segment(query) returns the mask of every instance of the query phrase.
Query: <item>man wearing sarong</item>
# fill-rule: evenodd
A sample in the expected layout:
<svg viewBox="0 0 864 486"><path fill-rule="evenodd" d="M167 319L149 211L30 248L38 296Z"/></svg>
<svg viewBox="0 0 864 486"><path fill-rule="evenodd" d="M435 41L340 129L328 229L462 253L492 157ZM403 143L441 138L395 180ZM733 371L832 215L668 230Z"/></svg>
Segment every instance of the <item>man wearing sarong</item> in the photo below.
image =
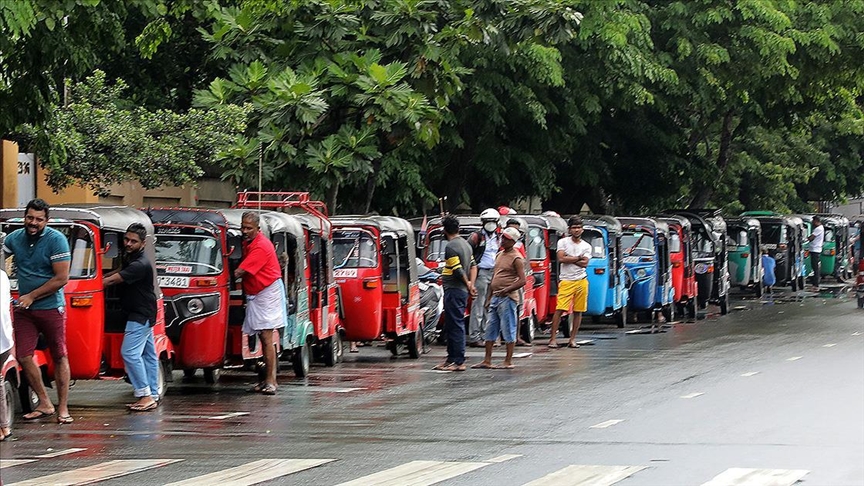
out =
<svg viewBox="0 0 864 486"><path fill-rule="evenodd" d="M258 212L248 211L242 215L241 231L243 235L243 256L240 264L235 273L235 278L242 278L242 287L247 300L245 318L242 330L245 334L252 335L257 334L263 347L263 352L265 367L265 379L250 390L269 395L275 395L277 388L276 376L277 360L274 340L277 334L272 331L285 325L285 295L280 264L274 246L271 241L260 233L260 218Z"/></svg>

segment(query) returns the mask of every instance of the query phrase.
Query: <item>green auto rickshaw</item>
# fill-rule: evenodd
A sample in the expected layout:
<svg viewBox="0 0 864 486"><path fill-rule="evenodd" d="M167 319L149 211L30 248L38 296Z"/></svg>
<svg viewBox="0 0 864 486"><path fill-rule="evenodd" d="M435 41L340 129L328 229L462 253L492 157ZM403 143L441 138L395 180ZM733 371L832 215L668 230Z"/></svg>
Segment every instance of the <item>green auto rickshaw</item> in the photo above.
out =
<svg viewBox="0 0 864 486"><path fill-rule="evenodd" d="M825 229L825 237L820 262L820 275L825 276L832 276L839 281L851 277L851 267L848 248L849 236L849 220L844 216L836 214L819 214Z"/></svg>
<svg viewBox="0 0 864 486"><path fill-rule="evenodd" d="M792 215L802 220L804 224L804 232L802 242L802 247L804 251L804 274L805 280L812 276L813 272L809 249L810 249L810 243L809 238L812 233L813 225L812 221L813 215L807 214L799 214L795 215Z"/></svg>
<svg viewBox="0 0 864 486"><path fill-rule="evenodd" d="M755 291L757 297L761 297L763 292L761 248L762 242L761 225L758 219L746 217L727 219L727 247L731 285L739 287L743 290L751 289Z"/></svg>

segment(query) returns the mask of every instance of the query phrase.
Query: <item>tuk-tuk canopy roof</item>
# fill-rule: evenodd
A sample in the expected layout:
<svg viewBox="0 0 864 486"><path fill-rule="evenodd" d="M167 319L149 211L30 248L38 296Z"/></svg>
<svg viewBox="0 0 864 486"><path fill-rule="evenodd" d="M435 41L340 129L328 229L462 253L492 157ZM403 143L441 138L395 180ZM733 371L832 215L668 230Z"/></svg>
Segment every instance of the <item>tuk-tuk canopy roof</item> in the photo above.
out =
<svg viewBox="0 0 864 486"><path fill-rule="evenodd" d="M656 215L652 215L651 217L658 220L665 222L668 224L676 224L683 227L686 231L690 231L692 227L692 223L690 221L687 217L681 215L671 214L660 214Z"/></svg>
<svg viewBox="0 0 864 486"><path fill-rule="evenodd" d="M302 225L310 231L320 232L326 235L330 235L332 226L330 220L317 216L319 215L312 214L301 208L282 208L278 211L295 217Z"/></svg>
<svg viewBox="0 0 864 486"><path fill-rule="evenodd" d="M751 211L745 211L740 214L741 217L772 217L779 218L783 216L779 213L773 211L767 210L755 210Z"/></svg>
<svg viewBox="0 0 864 486"><path fill-rule="evenodd" d="M562 235L566 235L568 230L566 220L559 216L547 215L538 215L534 214L524 215L505 215L508 219L513 218L521 218L530 226L538 226L555 231Z"/></svg>
<svg viewBox="0 0 864 486"><path fill-rule="evenodd" d="M667 223L650 218L644 217L618 217L618 218L624 230L629 225L634 225L643 227L655 233L659 233L668 234L669 230L669 227Z"/></svg>
<svg viewBox="0 0 864 486"><path fill-rule="evenodd" d="M829 222L836 226L848 226L849 220L846 216L839 214L817 214L823 222Z"/></svg>
<svg viewBox="0 0 864 486"><path fill-rule="evenodd" d="M623 232L621 221L614 217L606 215L590 215L583 217L583 223L589 225L606 228L609 234L615 237L620 236Z"/></svg>
<svg viewBox="0 0 864 486"><path fill-rule="evenodd" d="M728 227L732 227L752 229L761 228L761 224L758 219L754 218L744 217L739 217L737 218L731 218L726 220Z"/></svg>
<svg viewBox="0 0 864 486"><path fill-rule="evenodd" d="M149 208L145 211L154 223L172 223L193 225L210 224L222 227L227 227L228 223L223 214L215 210L204 208Z"/></svg>
<svg viewBox="0 0 864 486"><path fill-rule="evenodd" d="M340 215L331 218L331 222L334 228L353 226L370 226L378 228L380 231L393 232L399 235L407 236L409 245L415 247L414 234L414 228L411 222L405 219L391 216L369 215Z"/></svg>
<svg viewBox="0 0 864 486"><path fill-rule="evenodd" d="M125 206L98 204L82 204L80 205L61 205L49 207L49 220L58 219L88 221L106 230L125 232L129 225L133 223L139 223L145 226L149 234L153 234L153 226L151 221L143 211ZM0 209L0 218L6 219L17 218L24 218L25 208Z"/></svg>
<svg viewBox="0 0 864 486"><path fill-rule="evenodd" d="M266 211L261 213L262 220L265 220L269 228L271 234L280 233L288 233L293 235L298 238L302 239L304 234L303 227L301 223L294 217L284 213L272 211Z"/></svg>
<svg viewBox="0 0 864 486"><path fill-rule="evenodd" d="M239 231L242 223L242 215L246 212L250 211L259 213L260 217L259 227L262 233L269 238L270 236L270 228L267 221L262 215L269 210L263 210L235 209L215 209L223 215L228 223L229 230L230 229Z"/></svg>

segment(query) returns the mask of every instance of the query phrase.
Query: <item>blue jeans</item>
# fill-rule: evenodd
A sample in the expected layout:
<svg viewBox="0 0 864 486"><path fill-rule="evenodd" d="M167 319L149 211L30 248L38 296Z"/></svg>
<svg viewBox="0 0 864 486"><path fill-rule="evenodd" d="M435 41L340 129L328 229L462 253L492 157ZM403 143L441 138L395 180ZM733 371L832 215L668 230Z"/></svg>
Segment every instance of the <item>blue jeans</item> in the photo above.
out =
<svg viewBox="0 0 864 486"><path fill-rule="evenodd" d="M121 354L124 361L127 374L134 389L134 397L152 396L154 400L158 400L158 358L156 354L153 329L149 325L149 321L144 323L128 321L126 325L124 337L121 349Z"/></svg>
<svg viewBox="0 0 864 486"><path fill-rule="evenodd" d="M485 341L495 341L500 333L505 343L513 343L516 341L517 323L518 319L517 312L517 303L508 296L493 296L490 302L487 317L487 323Z"/></svg>
<svg viewBox="0 0 864 486"><path fill-rule="evenodd" d="M447 339L447 362L459 365L463 364L465 360L466 337L465 332L465 313L468 297L468 291L460 289L444 289L444 305L445 331Z"/></svg>

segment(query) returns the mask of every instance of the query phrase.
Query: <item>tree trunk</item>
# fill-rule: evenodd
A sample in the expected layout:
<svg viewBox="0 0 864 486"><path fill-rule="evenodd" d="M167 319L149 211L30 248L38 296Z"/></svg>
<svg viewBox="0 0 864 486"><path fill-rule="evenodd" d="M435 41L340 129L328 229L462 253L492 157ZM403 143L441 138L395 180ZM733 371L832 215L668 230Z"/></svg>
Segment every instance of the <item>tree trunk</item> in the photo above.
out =
<svg viewBox="0 0 864 486"><path fill-rule="evenodd" d="M337 200L339 189L340 182L335 181L333 185L328 189L326 197L327 199L326 201L329 214L336 214L338 210L337 205Z"/></svg>
<svg viewBox="0 0 864 486"><path fill-rule="evenodd" d="M727 168L730 158L731 145L733 138L734 129L732 126L734 119L734 111L730 110L725 113L722 124L720 135L720 141L716 161L717 173L716 178L720 179ZM710 202L714 195L718 180L702 181L701 186L693 198L689 207L693 209L705 208Z"/></svg>

